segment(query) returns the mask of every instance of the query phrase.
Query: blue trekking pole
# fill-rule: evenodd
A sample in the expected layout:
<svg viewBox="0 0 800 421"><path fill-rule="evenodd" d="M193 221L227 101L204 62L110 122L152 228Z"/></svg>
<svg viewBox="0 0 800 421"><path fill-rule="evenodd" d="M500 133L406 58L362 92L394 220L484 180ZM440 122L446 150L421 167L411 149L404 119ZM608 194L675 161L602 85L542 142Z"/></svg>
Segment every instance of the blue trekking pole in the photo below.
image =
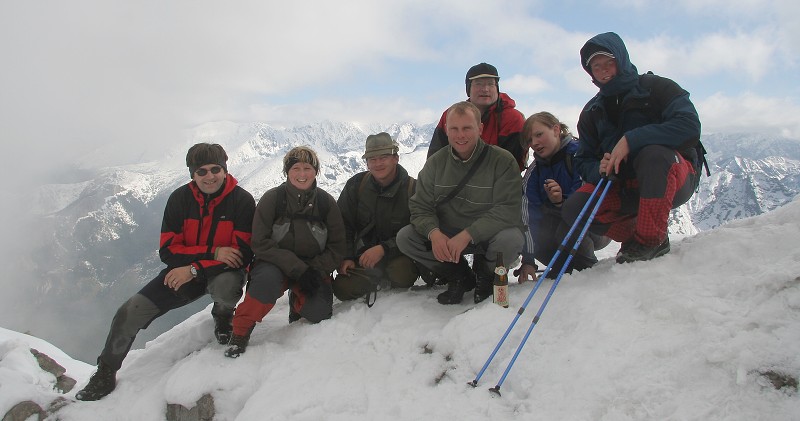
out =
<svg viewBox="0 0 800 421"><path fill-rule="evenodd" d="M593 209L572 248L564 264L561 268L546 297L532 321L531 324L499 381L495 387L488 389L492 392L500 396L500 388L528 339L555 290L567 268L573 259L576 252L580 244L589 228L605 197L612 183L609 180ZM596 187L595 191L599 188L602 183L602 178Z"/></svg>
<svg viewBox="0 0 800 421"><path fill-rule="evenodd" d="M570 229L556 252L541 275L538 279L534 287L520 308L512 321L474 380L467 384L473 387L476 387L480 379L513 328L525 310L531 300L537 291L559 257L562 251L566 249L569 240L577 228L601 187L606 180L603 177L598 183ZM610 180L606 185L611 185Z"/></svg>

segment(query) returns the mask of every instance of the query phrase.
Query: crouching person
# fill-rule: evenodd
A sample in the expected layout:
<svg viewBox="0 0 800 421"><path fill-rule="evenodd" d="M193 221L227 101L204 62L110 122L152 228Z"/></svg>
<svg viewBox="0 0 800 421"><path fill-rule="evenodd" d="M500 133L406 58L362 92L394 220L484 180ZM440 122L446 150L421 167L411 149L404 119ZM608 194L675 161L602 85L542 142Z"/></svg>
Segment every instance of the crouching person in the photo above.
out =
<svg viewBox="0 0 800 421"><path fill-rule="evenodd" d="M246 351L253 328L272 308L285 291L289 289L289 323L302 317L313 323L332 317L332 299L331 274L338 266L344 254L345 246L344 228L341 215L334 198L315 184L320 165L316 153L310 148L302 146L291 149L283 159L283 168L288 181L267 191L259 201L253 223L253 248L255 260L244 300L236 309L233 321L233 334L229 346L224 353L227 357L236 358Z"/></svg>
<svg viewBox="0 0 800 421"><path fill-rule="evenodd" d="M367 303L371 306L369 294L376 294L381 287L408 288L414 284L419 275L417 267L411 259L400 252L395 241L397 232L410 222L408 202L414 191L415 181L399 163L398 144L386 133L367 136L364 156L368 170L357 174L348 180L338 200L346 231L347 253L339 268L333 286L334 295L342 301L354 299L367 295Z"/></svg>
<svg viewBox="0 0 800 421"><path fill-rule="evenodd" d="M525 148L529 148L533 151L534 161L527 170L523 179L522 218L528 229L525 234L526 240L522 255L522 263L518 273L520 283L530 279L536 280L538 267L535 261L547 264L551 262L569 229L562 220L561 207L570 196L582 186L581 176L572 168L572 162L575 152L578 148L578 140L573 137L567 126L549 112L540 112L528 117L523 127L521 140ZM564 273L570 273L574 269L579 271L593 266L597 261L595 251L603 248L610 242L609 238L589 232L584 236ZM555 278L570 255L565 252L560 254L548 273L548 277ZM566 244L567 250L571 249L578 234L577 230Z"/></svg>
<svg viewBox="0 0 800 421"><path fill-rule="evenodd" d="M581 65L600 91L585 105L578 122L580 144L575 156L575 167L586 183L567 200L561 212L568 226L578 219L581 210L604 175L614 175L617 179L610 188L591 225L590 231L608 237L622 244L615 260L619 263L647 261L670 252L668 232L670 211L689 201L697 185L703 160L700 142L701 126L697 112L686 91L672 80L654 75L640 75L631 61L623 40L614 32L598 34L586 42L580 51Z"/></svg>
<svg viewBox="0 0 800 421"><path fill-rule="evenodd" d="M231 321L236 304L241 298L245 272L253 257L250 242L255 203L252 195L237 185L237 180L226 171L227 154L219 144L198 143L188 150L186 161L192 181L174 191L167 201L161 228L159 256L167 267L119 308L113 319L104 348L98 358L98 368L85 388L76 393L76 399L87 401L97 400L112 392L116 385L116 374L130 349L139 330L145 328L156 318L173 309L189 304L207 293L211 295L214 302L211 312L215 322L215 338L221 344L228 344L231 333Z"/></svg>
<svg viewBox="0 0 800 421"><path fill-rule="evenodd" d="M401 251L430 270L447 283L449 289L437 296L438 303L448 305L461 303L465 292L474 290L473 303L479 303L492 295L492 284L497 253L502 253L507 262L513 262L519 256L524 243L521 216L522 182L517 164L511 153L497 146L486 144L480 137L483 129L480 110L471 102L461 102L449 107L446 117L449 145L430 156L419 173L416 192L410 201L411 223L397 233L397 243ZM471 268L465 258L466 254L473 254L473 264Z"/></svg>

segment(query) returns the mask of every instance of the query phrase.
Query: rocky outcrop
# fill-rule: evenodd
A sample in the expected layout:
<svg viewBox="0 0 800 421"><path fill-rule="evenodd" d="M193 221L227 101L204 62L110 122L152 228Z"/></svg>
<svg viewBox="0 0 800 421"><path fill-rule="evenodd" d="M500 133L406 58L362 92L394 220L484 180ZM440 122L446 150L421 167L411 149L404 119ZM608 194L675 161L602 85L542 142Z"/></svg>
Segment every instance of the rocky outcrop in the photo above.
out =
<svg viewBox="0 0 800 421"><path fill-rule="evenodd" d="M65 375L66 371L67 370L50 357L43 353L42 353L35 349L30 349L31 352L37 360L39 366L42 370L52 373L56 378L56 383L54 387L59 393L69 393L74 387L77 381Z"/></svg>
<svg viewBox="0 0 800 421"><path fill-rule="evenodd" d="M197 402L195 406L191 408L187 408L179 404L167 404L166 413L166 417L167 421L209 421L213 420L215 414L215 410L213 397L209 394L204 394Z"/></svg>
<svg viewBox="0 0 800 421"><path fill-rule="evenodd" d="M39 421L43 421L71 402L67 399L59 396L43 408L40 404L31 400L26 400L15 405L5 413L0 421L29 421L35 419ZM215 413L214 398L209 394L204 394L193 407L187 408L182 405L167 403L165 412L166 420L171 421L210 421L214 419ZM35 358L40 368L54 376L56 381L53 387L54 391L60 394L66 394L73 390L77 381L66 375L66 369L49 356L35 349L30 349L31 353ZM39 401L46 401L50 398L43 398Z"/></svg>

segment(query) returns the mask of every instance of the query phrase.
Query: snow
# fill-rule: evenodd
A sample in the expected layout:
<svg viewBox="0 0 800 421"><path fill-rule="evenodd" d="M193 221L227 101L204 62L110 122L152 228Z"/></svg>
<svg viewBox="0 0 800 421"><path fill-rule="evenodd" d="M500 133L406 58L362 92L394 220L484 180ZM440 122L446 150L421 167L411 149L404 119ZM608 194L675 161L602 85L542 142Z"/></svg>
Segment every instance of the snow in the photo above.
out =
<svg viewBox="0 0 800 421"><path fill-rule="evenodd" d="M57 413L60 420L163 420L167 402L192 407L204 393L214 396L218 420L417 420L421 419L498 420L800 420L800 396L791 388L776 389L761 373L769 370L798 378L800 370L800 199L786 205L761 216L732 222L712 230L672 241L672 252L654 261L620 265L607 258L590 270L563 277L501 389L501 398L486 390L497 383L553 281L544 281L475 389L466 384L474 379L535 283L517 284L512 277L510 308L504 309L489 302L472 305L470 292L462 305L442 306L435 301L436 290L383 291L372 309L360 301L335 304L333 318L318 324L287 323L288 308L285 296L255 330L246 354L236 360L223 357L224 347L215 343L209 307L129 355L118 375L118 390L97 402L72 402ZM35 338L0 329L0 415L24 398L44 404L56 394L26 348L34 347L56 359L79 382L68 398L86 383L92 369Z"/></svg>

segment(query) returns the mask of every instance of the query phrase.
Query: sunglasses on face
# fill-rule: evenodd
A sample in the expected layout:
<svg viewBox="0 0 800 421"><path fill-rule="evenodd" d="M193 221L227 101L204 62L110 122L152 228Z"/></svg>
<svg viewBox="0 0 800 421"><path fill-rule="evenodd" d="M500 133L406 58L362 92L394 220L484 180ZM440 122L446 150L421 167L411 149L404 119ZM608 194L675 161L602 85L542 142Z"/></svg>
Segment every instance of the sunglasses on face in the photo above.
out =
<svg viewBox="0 0 800 421"><path fill-rule="evenodd" d="M206 175L209 171L213 174L219 174L222 169L223 168L219 166L215 166L210 169L211 170L203 168L198 168L195 172L196 175L201 177Z"/></svg>

